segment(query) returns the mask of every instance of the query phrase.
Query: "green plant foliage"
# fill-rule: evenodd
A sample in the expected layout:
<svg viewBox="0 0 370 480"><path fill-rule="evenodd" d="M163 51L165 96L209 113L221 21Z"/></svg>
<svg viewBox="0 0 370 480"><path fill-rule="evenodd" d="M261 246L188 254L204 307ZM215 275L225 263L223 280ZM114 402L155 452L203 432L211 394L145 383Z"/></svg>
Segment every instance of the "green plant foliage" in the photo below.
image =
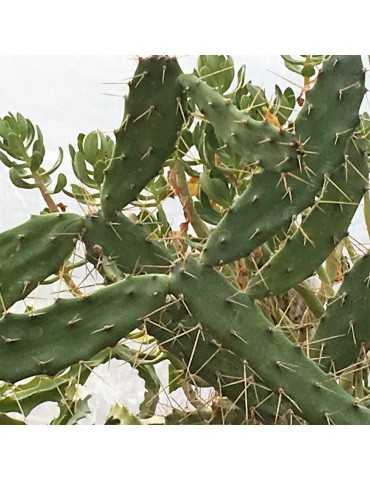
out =
<svg viewBox="0 0 370 480"><path fill-rule="evenodd" d="M59 213L34 216L23 224L0 234L0 253L1 259L0 282L0 312L4 312L17 301L24 298L37 287L39 283L58 271L71 254L84 224L84 219L78 215Z"/></svg>
<svg viewBox="0 0 370 480"><path fill-rule="evenodd" d="M53 375L76 362L89 359L101 350L109 346L113 346L123 337L136 327L148 316L164 303L167 292L167 284L166 277L159 278L150 274L126 279L81 298L60 299L50 307L24 314L4 313L0 323L0 358L2 359L0 369L0 378L8 382L14 382L39 373Z"/></svg>
<svg viewBox="0 0 370 480"><path fill-rule="evenodd" d="M256 248L282 230L288 230L293 220L306 208L312 205L320 192L326 175L330 175L343 161L347 141L359 124L359 108L366 90L364 86L365 77L360 56L332 56L324 63L324 67L313 88L307 93L305 103L295 122L295 132L301 146L301 156L300 167L290 172L265 171L253 176L248 187L232 206L210 235L202 255L202 261L211 265L224 264L248 255Z"/></svg>
<svg viewBox="0 0 370 480"><path fill-rule="evenodd" d="M314 271L318 269L332 251L348 234L348 228L360 201L366 191L368 173L367 157L364 153L363 146L350 139L344 162L332 175L327 177L326 184L321 196L308 214L301 223L294 235L288 237L285 243L273 257L254 275L249 284L247 291L249 295L255 298L283 293L311 275ZM320 227L326 225L325 230Z"/></svg>
<svg viewBox="0 0 370 480"><path fill-rule="evenodd" d="M200 111L213 125L221 145L228 146L242 157L244 165L256 165L268 170L281 171L290 170L298 166L297 150L298 144L293 135L280 129L268 122L255 120L247 114L235 108L230 100L226 100L220 93L193 75L181 75L180 81L189 97L196 103Z"/></svg>
<svg viewBox="0 0 370 480"><path fill-rule="evenodd" d="M54 401L60 410L52 425L76 425L92 417L90 397L84 388L95 368L114 359L130 364L145 384L144 398L136 410L116 401L111 407L105 421L106 425L143 425L370 424L369 350L369 252L348 234L355 213L363 216L370 236L369 164L369 113L359 113L365 92L365 75L361 56L314 55L282 56L285 66L296 74L303 85L284 88L277 84L272 95L247 76L247 65L236 71L233 58L225 55L200 55L193 72L183 72L174 56L139 57L125 102L125 113L114 140L99 130L78 134L76 145L69 145L72 169L78 182L59 170L64 162L62 148L54 165L47 167L45 142L40 128L20 113L9 113L0 119L0 164L16 188L38 190L47 204L45 210L21 224L0 234L0 424L23 425L34 408ZM39 286L54 285L54 295L43 308L38 305ZM164 362L169 381L164 385L158 369ZM80 215L65 212L72 202L83 210ZM184 214L179 223L173 223L173 206ZM183 408L173 400L181 391L185 400ZM160 410L162 394L167 396L166 410Z"/></svg>
<svg viewBox="0 0 370 480"><path fill-rule="evenodd" d="M215 344L232 352L255 372L256 378L263 378L268 388L273 392L292 401L295 409L308 421L315 424L325 424L329 421L339 424L348 423L363 423L370 424L370 411L366 408L354 405L352 397L346 393L311 360L306 356L299 346L293 345L280 329L272 327L270 323L255 306L251 298L232 287L223 277L213 269L188 257L184 264L179 263L174 269L170 278L170 292L177 296L181 294L185 305L201 326L205 325L213 334ZM212 297L212 303L207 302Z"/></svg>
<svg viewBox="0 0 370 480"><path fill-rule="evenodd" d="M134 223L125 216L117 213L114 219L106 219L102 213L87 218L85 224L86 229L83 238L87 250L87 259L93 263L105 277L109 279L110 275L108 268L110 262L115 264L120 272L127 274L138 274L146 271L164 273L169 266L172 258L168 250L161 244L153 239L147 231L144 225L140 223ZM107 263L103 262L105 256Z"/></svg>
<svg viewBox="0 0 370 480"><path fill-rule="evenodd" d="M327 370L332 369L337 372L357 362L366 355L370 339L369 318L368 314L370 297L368 291L370 280L370 257L367 253L356 261L352 268L346 275L338 292L338 296L329 303L325 314L322 318L313 338L315 351L319 357L320 365Z"/></svg>
<svg viewBox="0 0 370 480"><path fill-rule="evenodd" d="M105 172L105 180L103 181L101 201L104 214L109 217L134 200L151 179L156 175L175 148L177 137L186 119L185 104L181 86L178 80L181 70L176 59L165 56L140 59L132 81L130 85L130 92L125 103L125 115L121 125L116 132L116 145L110 162Z"/></svg>

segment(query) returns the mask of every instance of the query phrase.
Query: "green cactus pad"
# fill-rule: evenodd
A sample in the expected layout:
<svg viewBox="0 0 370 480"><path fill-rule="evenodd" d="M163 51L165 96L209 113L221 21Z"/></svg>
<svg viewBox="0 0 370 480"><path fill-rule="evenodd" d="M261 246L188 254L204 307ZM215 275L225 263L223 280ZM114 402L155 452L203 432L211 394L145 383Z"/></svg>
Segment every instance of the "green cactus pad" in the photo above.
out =
<svg viewBox="0 0 370 480"><path fill-rule="evenodd" d="M159 242L150 239L144 225L134 223L122 214L116 214L114 220L107 220L100 211L98 214L88 217L85 224L86 230L83 237L87 251L87 259L93 263L102 272L102 259L103 255L114 262L122 273L127 274L135 274L140 273L144 270L150 273L165 273L171 262L171 256L168 250Z"/></svg>
<svg viewBox="0 0 370 480"><path fill-rule="evenodd" d="M305 146L302 149L301 168L288 172L265 171L252 177L250 185L229 210L218 225L211 233L203 251L202 260L205 264L214 265L227 263L250 254L253 250L283 229L287 229L293 218L315 202L315 197L322 189L325 175L330 175L343 161L347 142L359 121L358 113L365 91L364 82L365 76L360 56L333 56L324 62L323 69L311 91L307 93L304 106L298 116L295 125L296 135L300 143Z"/></svg>
<svg viewBox="0 0 370 480"><path fill-rule="evenodd" d="M326 312L322 318L315 334L310 343L311 349L315 354L321 367L328 371L330 367L335 371L341 370L356 362L358 358L363 358L370 346L370 256L368 253L356 261L350 271L346 273L342 284L336 296L328 306Z"/></svg>
<svg viewBox="0 0 370 480"><path fill-rule="evenodd" d="M139 325L141 321L164 304L168 288L168 280L166 276L145 275L138 277L132 277L112 285L102 288L90 295L82 298L60 299L50 307L25 314L4 313L0 320L0 379L12 383L30 376L41 374L53 375L76 362L89 360L94 354L107 347L113 346L122 338Z"/></svg>
<svg viewBox="0 0 370 480"><path fill-rule="evenodd" d="M180 298L188 310L199 324L211 331L218 345L232 352L247 365L255 374L255 380L261 379L272 392L291 401L304 419L313 424L370 424L370 411L354 403L353 398L338 385L335 380L327 376L313 361L308 358L300 347L292 344L281 331L266 319L249 296L235 289L222 275L212 268L188 257L184 263L178 262L170 276L170 293Z"/></svg>
<svg viewBox="0 0 370 480"><path fill-rule="evenodd" d="M260 166L266 170L283 171L291 170L298 167L298 143L293 135L265 121L255 120L247 114L237 109L230 101L225 99L219 92L194 75L186 74L180 76L180 81L189 97L198 105L200 111L213 126L220 143L228 146L241 157L243 165L253 165Z"/></svg>
<svg viewBox="0 0 370 480"><path fill-rule="evenodd" d="M0 312L6 310L17 301L24 298L37 287L39 283L51 275L57 273L59 269L72 252L79 235L84 225L85 218L71 213L53 213L38 216L34 215L26 222L12 229L0 234Z"/></svg>
<svg viewBox="0 0 370 480"><path fill-rule="evenodd" d="M189 372L190 378L200 377L213 387L219 396L229 398L240 410L240 422L248 424L260 421L270 424L280 420L288 409L295 408L286 398L282 403L280 412L277 419L276 415L279 399L277 395L271 395L270 391L261 381L253 378L253 373L244 362L232 352L219 346L214 340L214 334L203 326L199 326L196 318L190 315L182 304L178 303L170 306L154 317L153 322L146 322L146 328L148 333L156 338L163 348L182 361L185 370ZM225 423L228 423L228 415L225 411Z"/></svg>
<svg viewBox="0 0 370 480"><path fill-rule="evenodd" d="M102 210L106 216L113 216L125 206L134 200L151 179L156 175L175 148L177 138L185 119L185 104L182 88L178 81L181 70L176 59L165 56L153 56L140 60L130 85L130 90L125 102L125 113L123 121L120 127L116 132L116 144L112 158L105 172L105 178L102 186L101 197Z"/></svg>
<svg viewBox="0 0 370 480"><path fill-rule="evenodd" d="M368 174L367 156L364 152L362 142L355 142L350 139L345 161L327 180L327 184L322 195L293 236L288 238L280 249L251 279L247 288L247 294L254 298L260 298L270 295L278 295L288 290L308 277L321 265L343 238L348 235L347 230L366 189Z"/></svg>

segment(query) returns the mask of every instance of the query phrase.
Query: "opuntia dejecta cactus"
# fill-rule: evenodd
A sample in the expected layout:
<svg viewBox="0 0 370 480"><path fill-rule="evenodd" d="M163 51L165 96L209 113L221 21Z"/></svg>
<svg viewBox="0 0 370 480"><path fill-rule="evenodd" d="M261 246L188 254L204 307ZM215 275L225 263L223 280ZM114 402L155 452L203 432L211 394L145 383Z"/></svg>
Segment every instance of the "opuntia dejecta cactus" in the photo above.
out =
<svg viewBox="0 0 370 480"><path fill-rule="evenodd" d="M0 312L4 312L16 302L28 296L37 286L41 282L51 275L56 274L73 250L84 225L84 218L78 215L70 213L60 213L54 214L34 215L25 223L0 234L0 254L1 258L0 281Z"/></svg>
<svg viewBox="0 0 370 480"><path fill-rule="evenodd" d="M367 408L361 407L354 402L352 397L340 388L334 379L330 379L314 362L307 357L299 345L293 345L279 328L273 326L256 307L250 297L234 288L218 273L213 269L189 257L183 262L179 262L171 272L169 291L181 300L201 327L206 327L214 336L214 343L218 348L230 350L255 373L255 379L262 378L271 391L282 398L286 398L292 402L296 410L308 421L314 424L326 424L330 422L337 424L350 423L354 424L363 423L370 424L370 412Z"/></svg>
<svg viewBox="0 0 370 480"><path fill-rule="evenodd" d="M296 232L292 236L288 236L284 244L278 251L252 278L248 285L247 292L252 298L259 298L269 295L275 295L283 293L313 274L321 265L334 249L348 234L348 228L358 206L366 190L369 172L364 147L360 142L350 139L343 164L339 166L335 172L326 178L326 187L310 212L299 225Z"/></svg>
<svg viewBox="0 0 370 480"><path fill-rule="evenodd" d="M109 260L114 261L120 271L124 274L137 274L144 271L154 273L165 273L168 269L172 259L169 250L165 248L162 244L151 239L145 229L144 225L138 223L134 223L125 216L119 213L117 213L114 219L107 220L102 213L90 216L86 220L85 225L86 229L83 237L87 250L87 256L88 260L95 264L96 268L104 274L104 266L102 262L103 255Z"/></svg>
<svg viewBox="0 0 370 480"><path fill-rule="evenodd" d="M202 262L211 265L224 264L246 256L282 229L287 230L293 220L306 208L313 204L322 187L325 175L330 175L343 161L347 142L359 122L359 108L366 90L364 86L365 76L360 56L332 56L326 61L314 87L307 93L305 103L295 122L295 135L301 146L301 154L300 167L290 172L265 171L252 177L250 184L245 191L230 208L215 229L211 233L203 251Z"/></svg>
<svg viewBox="0 0 370 480"><path fill-rule="evenodd" d="M86 381L87 373L77 374L93 356L96 366L112 355L139 367L147 391L138 418L118 403L112 408L106 423L158 424L155 413L160 382L152 365L165 359L170 363L170 390L181 388L196 412L175 410L164 417L162 423L255 423L370 424L366 367L369 337L367 333L369 268L368 256L359 257L347 230L367 186L369 146L365 127L358 129L359 109L365 90L361 56L307 56L298 72L304 80L304 89L295 101L292 89L275 88L276 98L270 102L263 90L252 82L245 83L245 67L239 70L233 91L234 66L231 56L200 56L196 73L184 75L175 57L163 56L140 58L126 98L124 118L114 141L99 131L78 135L78 148L70 147L73 169L80 183L66 189L67 178L60 173L55 187L50 190L51 178L64 158L61 149L56 163L49 171L42 166L45 152L41 130L20 114L9 114L0 120L0 160L9 170L11 181L20 188L39 188L48 208L24 224L0 235L0 380L11 384L31 376L48 380L47 394L38 393L28 405L59 397L55 392ZM60 298L45 308L27 305L24 313L14 313L13 305L33 292L39 284L49 283L61 278L74 298ZM85 215L63 213L67 206L52 199L61 190L87 207ZM185 219L176 230L167 217L166 198L179 198ZM75 267L86 266L86 277L99 284L99 290L88 293L72 280ZM15 402L0 390L0 415L5 415ZM204 401L196 394L197 388L213 387L213 397ZM125 338L141 343L137 351L119 343ZM61 423L74 419L61 401ZM364 210L370 232L370 204L365 194ZM291 110L305 95L304 105L295 117ZM78 263L70 261L76 242ZM320 282L318 290L313 289L311 280ZM285 61L292 66L295 60L285 55ZM99 272L103 278L90 275L91 270ZM316 271L318 276L301 283Z"/></svg>
<svg viewBox="0 0 370 480"><path fill-rule="evenodd" d="M336 297L329 302L326 310L312 339L312 348L322 368L336 372L342 371L346 368L366 357L370 341L369 309L370 298L368 291L370 283L370 255L367 253L356 261L350 271L346 274Z"/></svg>
<svg viewBox="0 0 370 480"><path fill-rule="evenodd" d="M293 169L298 167L299 145L294 135L279 128L264 120L255 120L235 107L230 100L224 98L221 94L194 75L181 75L180 81L189 97L198 105L200 111L213 125L221 143L232 148L241 158L242 164L260 166L265 169L280 172Z"/></svg>
<svg viewBox="0 0 370 480"><path fill-rule="evenodd" d="M113 215L135 199L140 192L154 176L158 174L164 163L174 150L178 136L186 119L185 103L182 88L179 82L179 76L182 72L176 59L166 56L141 58L130 85L130 91L125 103L125 114L121 125L116 132L116 144L112 158L105 172L105 179L102 186L101 204L103 213L108 217Z"/></svg>
<svg viewBox="0 0 370 480"><path fill-rule="evenodd" d="M233 352L224 347L217 341L213 332L204 324L199 323L197 316L191 315L181 300L168 307L152 317L152 321L146 322L147 331L157 339L168 352L179 359L179 364L178 368L183 370L185 376L190 381L201 378L214 388L218 397L231 399L233 409L226 405L223 412L226 422L230 414L237 415L240 423L247 424L263 422L270 423L283 422L284 415L289 411L293 412L294 405L286 398L282 399L277 395L271 394L271 390L267 387L243 359L238 358ZM297 410L293 415L298 416ZM281 408L277 412L279 403Z"/></svg>
<svg viewBox="0 0 370 480"><path fill-rule="evenodd" d="M168 291L168 280L166 276L157 277L149 275L126 279L81 298L60 299L50 307L23 314L4 313L0 323L0 355L1 359L0 374L1 379L12 383L36 374L46 374L53 375L76 362L87 360L104 348L115 345L118 341L133 330L163 304Z"/></svg>

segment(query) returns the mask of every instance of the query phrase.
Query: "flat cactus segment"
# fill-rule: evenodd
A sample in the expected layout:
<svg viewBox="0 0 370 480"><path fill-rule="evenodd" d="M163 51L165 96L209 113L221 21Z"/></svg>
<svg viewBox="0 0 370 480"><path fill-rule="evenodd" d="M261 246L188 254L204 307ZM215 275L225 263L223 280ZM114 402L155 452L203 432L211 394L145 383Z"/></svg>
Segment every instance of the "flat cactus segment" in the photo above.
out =
<svg viewBox="0 0 370 480"><path fill-rule="evenodd" d="M304 145L302 152L301 168L288 172L265 171L252 177L251 183L245 191L236 201L210 235L202 254L202 261L209 265L227 263L247 255L282 229L288 228L293 218L315 202L315 197L322 189L325 175L330 175L343 161L347 142L359 122L358 112L365 92L364 81L365 76L360 56L333 56L324 62L324 68L311 91L307 93L305 104L296 120L295 132L300 144Z"/></svg>
<svg viewBox="0 0 370 480"><path fill-rule="evenodd" d="M6 310L17 301L24 298L37 287L39 283L51 275L57 273L64 261L71 255L78 237L84 226L84 217L71 213L52 213L38 216L34 215L26 222L14 228L0 234L0 312Z"/></svg>
<svg viewBox="0 0 370 480"><path fill-rule="evenodd" d="M345 148L348 140L352 133L359 123L359 107L367 90L364 85L365 79L365 72L360 55L347 55L341 56L333 55L323 62L323 69L319 74L314 87L306 93L305 102L295 122L295 129L297 137L304 144L304 153L303 160L323 164L330 168L333 162L330 155L337 156L339 147Z"/></svg>
<svg viewBox="0 0 370 480"><path fill-rule="evenodd" d="M325 314L322 318L314 336L311 341L311 348L321 367L326 370L332 368L336 371L344 369L365 356L370 344L370 256L369 252L356 261L351 269L346 274L336 297L328 306Z"/></svg>
<svg viewBox="0 0 370 480"><path fill-rule="evenodd" d="M61 299L48 308L25 314L4 313L0 321L0 379L12 383L30 376L41 374L53 375L76 362L87 360L104 348L115 345L118 341L139 325L141 321L164 304L168 288L168 280L166 276L145 275L138 277L132 277L100 289L87 297L67 299Z"/></svg>
<svg viewBox="0 0 370 480"><path fill-rule="evenodd" d="M203 326L199 325L196 318L188 314L187 309L180 303L171 305L154 317L152 322L146 322L146 328L149 334L155 337L163 348L184 362L184 370L189 372L190 379L200 377L213 387L219 396L229 398L239 409L240 421L246 424L262 421L271 424L280 421L288 409L294 409L294 405L287 400L281 401L277 395L271 395L271 391L254 374L243 361L226 348L222 348L215 339L213 333ZM275 415L280 401L281 407L278 417ZM226 424L228 421L228 414L227 409L224 413Z"/></svg>
<svg viewBox="0 0 370 480"><path fill-rule="evenodd" d="M292 344L280 330L272 325L263 315L249 296L237 290L217 271L187 256L185 263L179 262L172 271L169 285L170 293L180 298L198 323L212 332L217 343L234 354L246 364L265 385L282 398L288 398L306 421L312 424L370 424L370 410L353 403L353 397L344 391L333 379L329 377L311 360L307 357L300 347Z"/></svg>
<svg viewBox="0 0 370 480"><path fill-rule="evenodd" d="M232 104L230 100L225 99L220 93L199 78L192 74L183 74L179 79L189 97L198 105L200 111L213 126L220 142L229 146L236 153L241 156L243 165L257 165L267 170L282 171L291 170L298 167L298 143L294 135L289 132L280 129L264 120L255 120L246 113L242 112Z"/></svg>
<svg viewBox="0 0 370 480"><path fill-rule="evenodd" d="M161 243L150 239L144 225L136 223L134 223L122 214L116 214L114 220L108 219L101 212L86 218L85 229L83 240L86 246L87 258L90 261L101 271L103 266L102 262L103 256L115 263L119 269L124 274L137 274L143 271L150 273L166 273L172 260L170 253Z"/></svg>
<svg viewBox="0 0 370 480"><path fill-rule="evenodd" d="M175 148L178 135L185 120L185 99L178 78L182 72L175 58L164 56L153 56L146 58L140 59L130 86L129 94L125 102L125 113L123 121L120 127L116 132L116 144L113 156L106 170L101 193L101 204L103 212L109 217L134 200L151 179L156 175Z"/></svg>
<svg viewBox="0 0 370 480"><path fill-rule="evenodd" d="M366 190L368 174L367 156L364 152L362 143L350 140L345 161L327 180L326 187L309 214L302 222L294 235L288 238L280 249L251 279L247 288L247 294L254 298L260 298L270 295L278 295L288 290L308 277L321 265L343 238L347 236L350 223L361 199Z"/></svg>

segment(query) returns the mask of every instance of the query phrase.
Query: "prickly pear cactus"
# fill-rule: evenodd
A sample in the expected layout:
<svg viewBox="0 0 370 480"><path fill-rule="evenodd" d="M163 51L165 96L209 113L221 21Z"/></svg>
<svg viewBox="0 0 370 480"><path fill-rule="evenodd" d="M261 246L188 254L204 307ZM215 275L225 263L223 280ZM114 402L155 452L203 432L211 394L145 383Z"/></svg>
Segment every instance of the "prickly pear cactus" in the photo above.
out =
<svg viewBox="0 0 370 480"><path fill-rule="evenodd" d="M364 214L364 223L370 236L369 164L369 114L359 114L366 89L364 67L360 56L310 55L298 59L283 55L282 62L303 81L301 90L276 86L273 98L246 76L245 65L236 72L232 56L200 55L193 73L183 73L176 58L167 56L141 57L129 85L123 120L112 139L98 130L77 136L77 146L68 146L77 183L60 172L52 188L53 176L63 162L63 151L50 169L44 167L45 148L41 129L22 115L9 113L0 119L0 159L15 187L39 190L46 204L45 210L0 235L0 422L14 423L8 412L27 413L46 400L57 402L61 411L54 424L76 423L89 413L88 397L79 397L79 386L87 383L91 370L113 358L131 364L145 384L145 395L136 415L120 402L111 406L106 424L370 424L368 375L370 258L366 248L353 241L350 231L354 216ZM184 409L175 404L164 413L158 410L162 386L154 365L168 362L167 396L182 390ZM184 220L176 229L169 218L169 203L176 202L183 212ZM38 290L54 284L54 298L41 308L37 305ZM75 201L85 213L64 211ZM64 195L63 201L56 201L54 195Z"/></svg>
<svg viewBox="0 0 370 480"><path fill-rule="evenodd" d="M1 254L0 287L1 298L0 311L4 312L17 301L24 298L37 287L37 285L51 275L58 272L64 261L72 252L84 224L83 218L78 215L66 213L38 215L32 216L30 220L19 226L0 234L0 250Z"/></svg>
<svg viewBox="0 0 370 480"><path fill-rule="evenodd" d="M167 158L175 148L176 141L186 117L185 108L179 77L181 70L176 59L166 56L140 59L133 78L130 84L130 91L125 103L125 114L121 125L116 132L116 143L113 155L105 171L105 179L102 186L101 204L103 213L108 216L113 215L134 200L151 179L158 173Z"/></svg>
<svg viewBox="0 0 370 480"><path fill-rule="evenodd" d="M301 151L299 167L292 171L271 172L267 171L253 176L249 186L230 208L210 236L203 251L202 260L207 264L214 265L226 263L248 255L256 248L281 230L288 230L292 221L306 208L312 205L322 188L325 175L329 175L343 162L347 141L359 122L359 109L365 93L364 81L365 77L360 57L346 56L336 57L332 56L326 61L314 87L307 94L306 101L295 122L295 133Z"/></svg>
<svg viewBox="0 0 370 480"><path fill-rule="evenodd" d="M283 293L307 278L321 265L334 249L348 234L348 229L358 205L367 189L368 165L363 145L351 138L349 142L343 164L337 168L334 173L326 178L326 182L321 195L309 213L300 224L293 236L288 236L285 242L274 256L252 277L246 292L252 297L256 298ZM321 228L326 224L327 228Z"/></svg>

